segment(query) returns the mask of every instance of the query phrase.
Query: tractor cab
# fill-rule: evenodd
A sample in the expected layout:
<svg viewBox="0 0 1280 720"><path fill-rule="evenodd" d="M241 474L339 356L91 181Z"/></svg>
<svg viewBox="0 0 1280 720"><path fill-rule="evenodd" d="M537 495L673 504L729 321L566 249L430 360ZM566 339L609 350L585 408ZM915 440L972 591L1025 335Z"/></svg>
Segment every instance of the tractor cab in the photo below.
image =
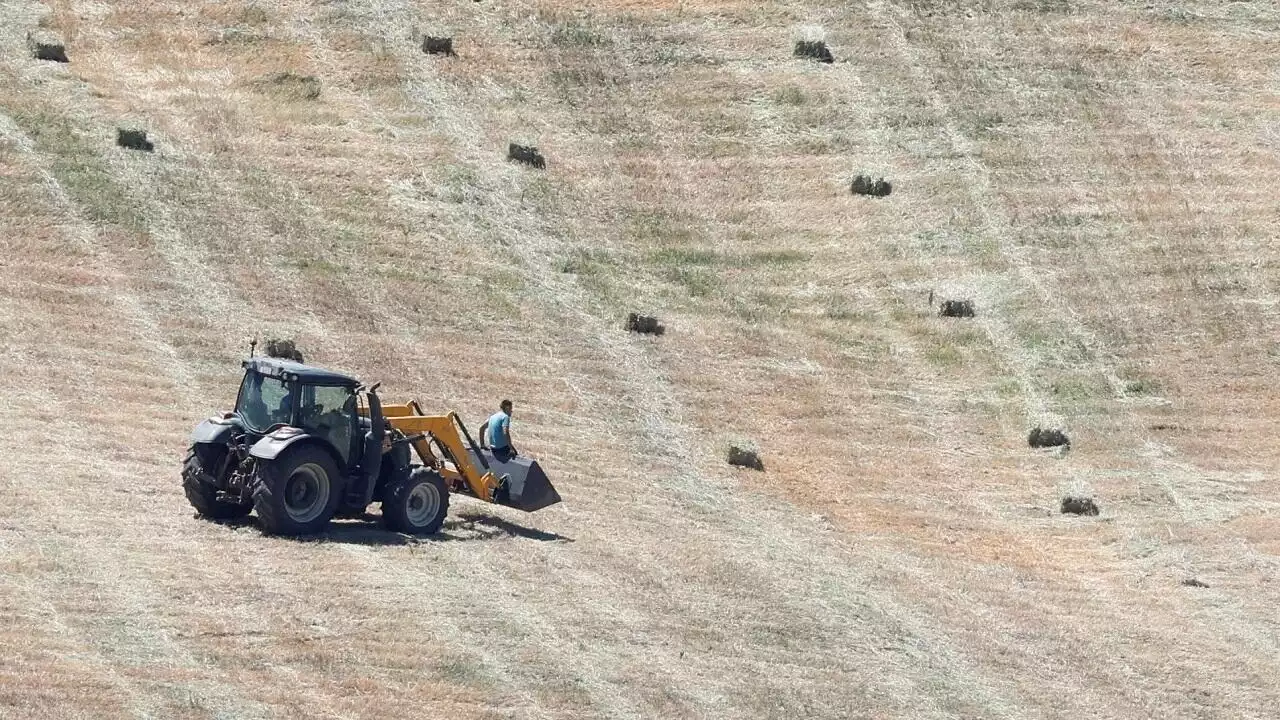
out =
<svg viewBox="0 0 1280 720"><path fill-rule="evenodd" d="M343 374L278 358L258 357L244 361L245 372L237 399L235 413L248 432L261 436L285 428L300 430L330 446L339 457L341 467L359 461L363 435L358 407L358 380Z"/></svg>

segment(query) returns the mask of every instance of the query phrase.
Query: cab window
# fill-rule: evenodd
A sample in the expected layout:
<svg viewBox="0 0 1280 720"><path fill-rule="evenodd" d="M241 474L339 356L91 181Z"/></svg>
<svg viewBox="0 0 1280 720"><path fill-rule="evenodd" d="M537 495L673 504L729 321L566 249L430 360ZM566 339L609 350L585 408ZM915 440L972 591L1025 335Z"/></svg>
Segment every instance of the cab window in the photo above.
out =
<svg viewBox="0 0 1280 720"><path fill-rule="evenodd" d="M356 395L350 388L337 386L303 386L302 391L301 411L299 417L300 426L309 433L328 440L341 455L344 461L349 463L355 431L356 417Z"/></svg>

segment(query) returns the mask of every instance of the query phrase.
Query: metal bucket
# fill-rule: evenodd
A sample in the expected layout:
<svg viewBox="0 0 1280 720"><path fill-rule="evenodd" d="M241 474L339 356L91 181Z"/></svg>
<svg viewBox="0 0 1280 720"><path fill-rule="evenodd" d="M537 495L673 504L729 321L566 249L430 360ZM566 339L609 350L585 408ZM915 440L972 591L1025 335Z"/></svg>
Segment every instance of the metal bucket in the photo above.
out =
<svg viewBox="0 0 1280 720"><path fill-rule="evenodd" d="M499 504L531 512L541 509L560 502L561 498L535 459L522 456L518 456L506 462L499 461L490 450L486 449L481 451L490 471L501 480L506 475L506 480L499 488L494 500ZM472 452L472 460L478 468L483 469L483 464Z"/></svg>

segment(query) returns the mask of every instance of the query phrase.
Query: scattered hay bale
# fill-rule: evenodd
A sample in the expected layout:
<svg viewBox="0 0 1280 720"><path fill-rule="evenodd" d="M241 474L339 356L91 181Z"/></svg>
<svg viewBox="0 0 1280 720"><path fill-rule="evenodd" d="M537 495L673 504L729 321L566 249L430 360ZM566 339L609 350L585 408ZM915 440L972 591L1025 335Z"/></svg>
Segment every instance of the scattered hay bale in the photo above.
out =
<svg viewBox="0 0 1280 720"><path fill-rule="evenodd" d="M422 51L427 54L440 55L444 55L450 57L457 57L456 53L453 47L453 38L447 37L424 36L422 44Z"/></svg>
<svg viewBox="0 0 1280 720"><path fill-rule="evenodd" d="M34 31L27 34L27 43L33 57L39 60L65 63L69 62L63 40L57 34L47 31Z"/></svg>
<svg viewBox="0 0 1280 720"><path fill-rule="evenodd" d="M800 40L795 43L794 52L795 57L809 58L817 60L823 63L830 64L834 62L833 56L825 41L819 40Z"/></svg>
<svg viewBox="0 0 1280 720"><path fill-rule="evenodd" d="M526 146L513 143L509 144L508 159L513 160L540 169L545 169L546 165L545 159L537 147L531 146Z"/></svg>
<svg viewBox="0 0 1280 720"><path fill-rule="evenodd" d="M727 456L727 461L730 465L748 468L760 471L764 470L763 462L759 456L758 450L745 444L735 444L730 445Z"/></svg>
<svg viewBox="0 0 1280 720"><path fill-rule="evenodd" d="M1070 446L1070 441L1063 431L1056 429L1049 429L1047 430L1036 427L1031 430L1028 436L1028 443L1031 448L1045 448L1066 446Z"/></svg>
<svg viewBox="0 0 1280 720"><path fill-rule="evenodd" d="M884 178L874 179L870 176L864 175L857 175L851 183L851 193L858 195L862 195L876 197L881 197L888 196L892 191L892 183L885 180Z"/></svg>
<svg viewBox="0 0 1280 720"><path fill-rule="evenodd" d="M146 130L135 128L118 128L117 137L117 145L123 148L147 152L154 152L154 145L148 138Z"/></svg>
<svg viewBox="0 0 1280 720"><path fill-rule="evenodd" d="M300 363L304 363L305 361L302 354L292 339L279 339L273 338L267 340L265 347L266 356L290 360Z"/></svg>
<svg viewBox="0 0 1280 720"><path fill-rule="evenodd" d="M1092 498L1085 497L1067 496L1062 499L1061 504L1061 513L1066 514L1097 516L1100 512L1098 506Z"/></svg>
<svg viewBox="0 0 1280 720"><path fill-rule="evenodd" d="M643 334L649 334L659 336L665 334L665 327L655 317L640 315L636 313L629 313L624 327L628 331Z"/></svg>
<svg viewBox="0 0 1280 720"><path fill-rule="evenodd" d="M1184 586L1202 588L1206 588L1210 587L1208 584L1196 578L1186 578L1180 583Z"/></svg>
<svg viewBox="0 0 1280 720"><path fill-rule="evenodd" d="M971 300L944 300L939 307L939 316L944 317L967 318L971 318L975 316L975 309Z"/></svg>
<svg viewBox="0 0 1280 720"><path fill-rule="evenodd" d="M317 77L310 75L301 75L287 71L274 73L259 79L255 83L259 90L285 99L302 100L317 100L321 94L321 82Z"/></svg>

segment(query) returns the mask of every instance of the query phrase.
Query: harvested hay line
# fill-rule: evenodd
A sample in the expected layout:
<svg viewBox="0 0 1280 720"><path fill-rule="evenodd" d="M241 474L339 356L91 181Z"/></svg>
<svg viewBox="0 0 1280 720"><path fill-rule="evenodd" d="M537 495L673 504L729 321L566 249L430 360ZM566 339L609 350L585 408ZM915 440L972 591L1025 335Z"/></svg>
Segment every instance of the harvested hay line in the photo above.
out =
<svg viewBox="0 0 1280 720"><path fill-rule="evenodd" d="M259 92L285 100L302 100L311 101L319 98L322 90L321 82L317 77L310 75L301 75L291 72L280 72L261 77L252 84Z"/></svg>

